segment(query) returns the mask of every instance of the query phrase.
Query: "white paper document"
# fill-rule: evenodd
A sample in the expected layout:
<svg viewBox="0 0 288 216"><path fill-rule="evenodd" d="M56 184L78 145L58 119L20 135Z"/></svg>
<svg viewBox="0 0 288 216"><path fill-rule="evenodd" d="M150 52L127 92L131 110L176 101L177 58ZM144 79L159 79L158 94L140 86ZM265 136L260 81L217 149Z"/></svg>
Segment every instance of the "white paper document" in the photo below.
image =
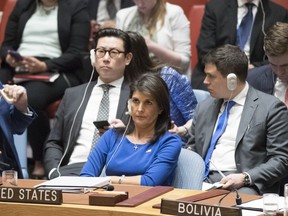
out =
<svg viewBox="0 0 288 216"><path fill-rule="evenodd" d="M202 187L202 191L208 191L216 189L221 189L223 185L224 184L222 184L218 182L214 183L214 184L203 182Z"/></svg>
<svg viewBox="0 0 288 216"><path fill-rule="evenodd" d="M62 176L42 183L35 186L34 187L38 189L58 189L63 191L61 192L79 192L89 188L100 188L109 184L111 180L111 177L94 177L66 176Z"/></svg>
<svg viewBox="0 0 288 216"><path fill-rule="evenodd" d="M235 207L243 208L243 209L259 211L263 211L263 198L261 198L256 200L255 200L241 204L242 205L238 205ZM284 202L284 198L283 196L279 196L278 201L278 205L279 211L284 211L284 206L285 206Z"/></svg>

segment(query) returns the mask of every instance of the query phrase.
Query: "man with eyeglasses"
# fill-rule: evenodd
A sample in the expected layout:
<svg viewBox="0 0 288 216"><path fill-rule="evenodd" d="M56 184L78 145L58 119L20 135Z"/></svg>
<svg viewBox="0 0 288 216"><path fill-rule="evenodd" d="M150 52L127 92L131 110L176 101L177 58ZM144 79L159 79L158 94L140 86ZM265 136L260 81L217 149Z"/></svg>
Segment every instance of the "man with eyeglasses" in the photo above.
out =
<svg viewBox="0 0 288 216"><path fill-rule="evenodd" d="M100 120L122 119L126 124L129 116L125 115L127 108L127 101L129 98L129 83L132 79L129 65L132 58L130 39L128 34L118 29L106 28L98 31L95 39L96 49L91 51L91 61L99 76L97 80L75 87L71 88L66 91L56 114L56 121L51 131L44 149L44 159L45 169L49 179L60 176L75 175L79 174L84 163L86 162L91 150L99 137L99 131L94 128L93 121Z"/></svg>
<svg viewBox="0 0 288 216"><path fill-rule="evenodd" d="M288 23L278 22L270 27L265 36L264 41L264 47L265 53L268 57L269 65L262 66L251 70L248 74L247 81L255 88L264 92L275 96L285 103L288 107Z"/></svg>

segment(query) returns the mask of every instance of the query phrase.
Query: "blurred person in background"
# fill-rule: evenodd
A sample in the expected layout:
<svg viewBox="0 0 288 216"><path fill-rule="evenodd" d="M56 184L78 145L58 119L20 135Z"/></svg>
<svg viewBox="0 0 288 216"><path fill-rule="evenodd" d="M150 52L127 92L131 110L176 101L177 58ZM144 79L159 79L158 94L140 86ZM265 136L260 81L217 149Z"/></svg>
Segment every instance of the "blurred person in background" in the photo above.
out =
<svg viewBox="0 0 288 216"><path fill-rule="evenodd" d="M126 31L134 31L139 33L146 38L145 39L151 57L156 58L162 62L169 64L172 66L178 68L179 73L190 76L190 58L191 54L190 39L190 27L189 22L182 9L180 6L171 4L163 0L133 0L135 6L123 9L117 12L116 17L116 27Z"/></svg>
<svg viewBox="0 0 288 216"><path fill-rule="evenodd" d="M2 62L0 70L0 80L4 83L13 82L13 77L15 73L15 69L33 74L41 72L57 72L61 74L54 82L32 81L25 81L20 84L26 88L29 103L39 116L28 128L28 139L32 149L33 157L35 164L32 174L33 177L38 178L44 176L44 168L42 163L43 155L43 145L49 133L50 129L49 119L46 112L48 105L57 100L61 99L66 88L78 85L83 82L83 74L81 58L81 52L88 51L88 46L90 30L90 22L88 13L87 2L80 0L18 0L9 18L6 29L5 36L1 49L1 54ZM9 54L9 50L17 51L22 57L22 59L18 59Z"/></svg>

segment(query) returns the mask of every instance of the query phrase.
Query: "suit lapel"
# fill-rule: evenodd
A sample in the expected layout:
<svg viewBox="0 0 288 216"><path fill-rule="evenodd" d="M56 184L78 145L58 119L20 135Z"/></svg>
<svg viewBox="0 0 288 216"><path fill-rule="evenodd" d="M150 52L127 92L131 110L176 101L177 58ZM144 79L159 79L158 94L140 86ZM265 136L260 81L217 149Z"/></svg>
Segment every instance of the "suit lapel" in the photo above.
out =
<svg viewBox="0 0 288 216"><path fill-rule="evenodd" d="M82 122L85 110L86 110L87 104L91 95L93 89L97 82L91 82L88 87L87 92L82 105L77 116L75 120L75 122L81 122L80 124L76 124L75 123L74 130L72 133L72 139L71 143L76 143L76 140L78 137ZM79 94L83 94L85 90L83 88L83 91ZM82 97L79 97L81 100L80 99L79 104L82 99ZM96 120L96 117L95 118Z"/></svg>
<svg viewBox="0 0 288 216"><path fill-rule="evenodd" d="M250 56L252 52L253 51L256 44L257 40L259 40L259 36L261 32L262 34L263 17L263 12L261 6L261 1L258 6L258 7L254 22L252 29L250 41ZM263 0L263 7L265 11L267 11L266 7L268 6L266 4Z"/></svg>
<svg viewBox="0 0 288 216"><path fill-rule="evenodd" d="M234 15L237 14L238 8L238 4L236 0L229 0L227 1L226 1L228 9L227 10L228 14L226 15L230 18L227 19L228 22L224 25L228 25L225 28L229 30L231 33L229 34L230 38L230 43L232 44L236 44L237 42L237 16Z"/></svg>
<svg viewBox="0 0 288 216"><path fill-rule="evenodd" d="M239 144L241 139L243 138L244 134L248 129L249 131L249 124L253 116L258 105L257 99L258 101L258 96L256 93L255 89L254 89L251 87L250 86L247 94L245 103L243 109L241 119L240 121L236 139L236 144L235 148L237 148L238 144Z"/></svg>
<svg viewBox="0 0 288 216"><path fill-rule="evenodd" d="M129 98L130 90L128 83L124 80L121 87L121 92L120 94L118 106L116 114L116 118L122 119L125 115L126 108L127 102Z"/></svg>
<svg viewBox="0 0 288 216"><path fill-rule="evenodd" d="M212 111L208 112L204 112L207 117L206 116L207 122L204 123L209 126L205 130L205 139L202 151L202 155L204 158L206 154L210 145L212 136L213 136L214 128L217 121L220 109L223 102L223 100L214 100L214 101L211 107L208 108Z"/></svg>

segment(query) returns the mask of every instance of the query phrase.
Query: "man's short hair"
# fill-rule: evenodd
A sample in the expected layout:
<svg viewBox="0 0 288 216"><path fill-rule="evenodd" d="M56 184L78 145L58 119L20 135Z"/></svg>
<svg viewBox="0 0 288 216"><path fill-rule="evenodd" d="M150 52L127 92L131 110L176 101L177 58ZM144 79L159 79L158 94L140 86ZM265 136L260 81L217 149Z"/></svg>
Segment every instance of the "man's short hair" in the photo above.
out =
<svg viewBox="0 0 288 216"><path fill-rule="evenodd" d="M285 54L288 53L288 23L278 22L277 23L270 27L266 33L265 37L264 38L264 48L266 55L273 56L280 56Z"/></svg>
<svg viewBox="0 0 288 216"><path fill-rule="evenodd" d="M247 76L248 68L248 59L245 53L237 46L226 44L208 52L204 58L203 61L204 64L214 64L217 68L217 70L221 73L223 77L225 77L230 73L235 73L238 78L241 82L245 82Z"/></svg>

